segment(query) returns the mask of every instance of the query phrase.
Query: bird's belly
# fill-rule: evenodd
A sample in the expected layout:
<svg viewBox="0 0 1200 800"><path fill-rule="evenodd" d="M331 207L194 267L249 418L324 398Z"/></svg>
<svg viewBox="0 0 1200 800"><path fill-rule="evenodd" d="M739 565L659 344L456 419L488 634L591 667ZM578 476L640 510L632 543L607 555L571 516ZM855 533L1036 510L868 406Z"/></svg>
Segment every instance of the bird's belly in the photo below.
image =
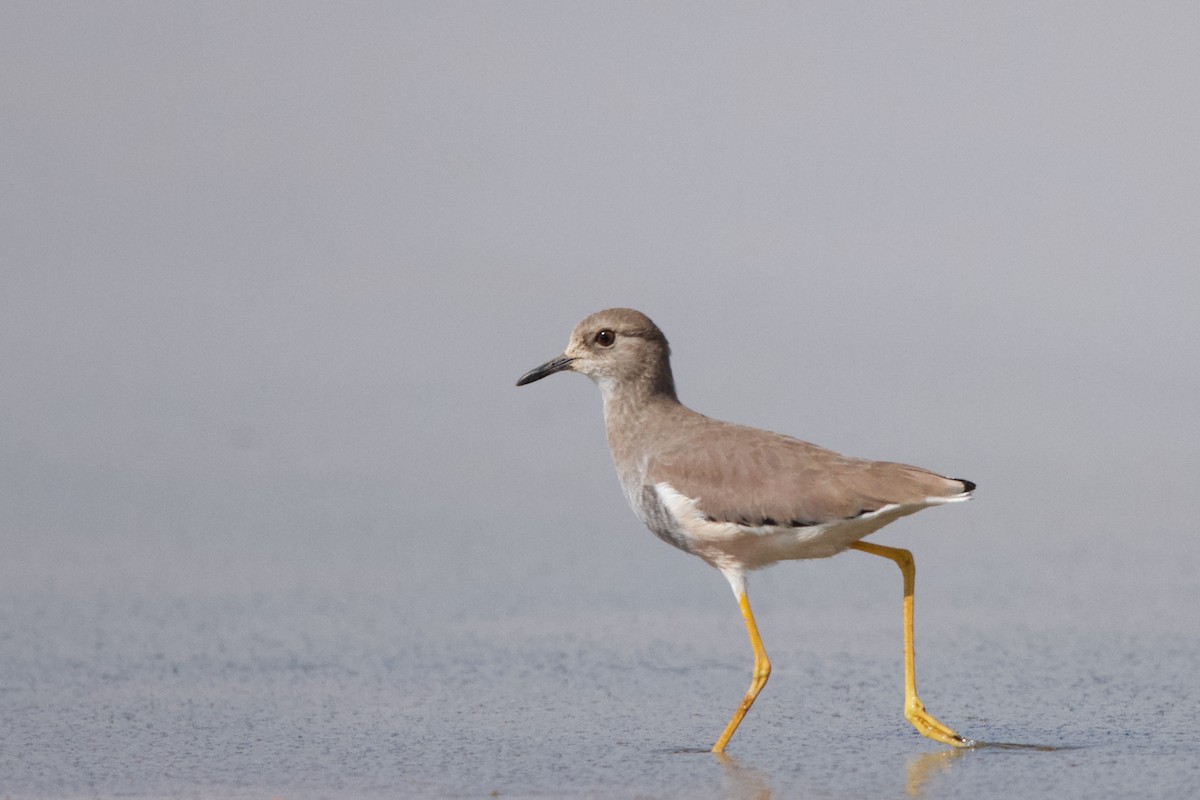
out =
<svg viewBox="0 0 1200 800"><path fill-rule="evenodd" d="M638 515L660 537L683 550L696 554L719 568L736 567L747 570L757 569L779 561L830 557L894 520L919 510L923 505L891 505L855 518L807 526L754 526L710 520L698 508L695 501L662 484L648 488Z"/></svg>
<svg viewBox="0 0 1200 800"><path fill-rule="evenodd" d="M708 530L698 531L698 541L694 545L694 551L715 563L734 563L746 569L756 569L780 561L831 557L881 526L854 525L848 522L792 528L759 526L750 527L727 523L706 523Z"/></svg>

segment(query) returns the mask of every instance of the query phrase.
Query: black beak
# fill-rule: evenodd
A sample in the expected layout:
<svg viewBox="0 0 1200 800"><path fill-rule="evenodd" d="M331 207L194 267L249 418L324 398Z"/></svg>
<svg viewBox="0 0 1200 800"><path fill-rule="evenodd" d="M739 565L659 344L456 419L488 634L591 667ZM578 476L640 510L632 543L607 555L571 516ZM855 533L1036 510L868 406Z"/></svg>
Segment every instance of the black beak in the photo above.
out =
<svg viewBox="0 0 1200 800"><path fill-rule="evenodd" d="M575 358L564 355L555 358L531 370L520 377L516 384L517 386L521 386L534 382L554 373L568 369Z"/></svg>

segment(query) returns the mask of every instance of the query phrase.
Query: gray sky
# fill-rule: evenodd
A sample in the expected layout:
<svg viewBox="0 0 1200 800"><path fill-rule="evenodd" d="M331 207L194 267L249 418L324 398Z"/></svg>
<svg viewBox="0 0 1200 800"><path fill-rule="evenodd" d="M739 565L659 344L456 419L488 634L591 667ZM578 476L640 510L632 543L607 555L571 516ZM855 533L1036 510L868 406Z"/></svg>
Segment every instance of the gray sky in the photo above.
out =
<svg viewBox="0 0 1200 800"><path fill-rule="evenodd" d="M517 375L561 350L576 319L611 304L647 311L671 337L682 399L704 412L785 432L857 455L908 461L979 481L979 500L966 509L940 510L880 539L907 542L940 566L943 592L974 592L990 607L1013 591L1079 604L1117 575L1127 579L1102 609L1151 615L1195 596L1200 562L1188 505L1200 477L1196 421L1200 239L1200 11L1194 3L659 4L611 3L204 4L8 2L0 12L0 515L5 585L85 589L289 585L331 574L346 584L395 582L488 605L506 587L667 602L647 583L677 574L674 596L726 602L718 582L638 528L611 475L595 389L573 375L515 390ZM772 577L781 598L796 587Z"/></svg>

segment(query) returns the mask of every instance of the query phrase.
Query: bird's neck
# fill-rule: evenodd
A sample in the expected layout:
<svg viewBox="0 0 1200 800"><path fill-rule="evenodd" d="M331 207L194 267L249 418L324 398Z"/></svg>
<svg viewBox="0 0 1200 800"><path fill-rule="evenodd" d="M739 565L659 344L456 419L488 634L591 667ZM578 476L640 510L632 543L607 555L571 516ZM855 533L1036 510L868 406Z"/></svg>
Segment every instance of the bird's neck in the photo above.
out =
<svg viewBox="0 0 1200 800"><path fill-rule="evenodd" d="M602 392L606 422L623 417L636 419L648 411L679 404L672 375L669 368L643 374L634 379L601 378L597 382Z"/></svg>
<svg viewBox="0 0 1200 800"><path fill-rule="evenodd" d="M635 452L646 446L656 431L662 432L673 416L687 411L678 400L669 372L665 381L641 381L634 383L624 382L602 387L607 438L614 457L624 463L634 463L640 459L633 458Z"/></svg>

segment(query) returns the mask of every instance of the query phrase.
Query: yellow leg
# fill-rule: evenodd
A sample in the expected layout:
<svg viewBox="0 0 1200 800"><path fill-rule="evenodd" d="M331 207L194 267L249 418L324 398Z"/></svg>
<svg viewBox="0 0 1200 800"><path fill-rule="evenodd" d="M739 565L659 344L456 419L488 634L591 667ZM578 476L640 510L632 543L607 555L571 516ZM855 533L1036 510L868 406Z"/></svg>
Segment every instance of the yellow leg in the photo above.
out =
<svg viewBox="0 0 1200 800"><path fill-rule="evenodd" d="M754 670L750 686L741 703L712 749L713 753L722 753L761 690L765 685L770 674L771 667L760 637L745 591L738 593L738 602L745 621L754 655Z"/></svg>
<svg viewBox="0 0 1200 800"><path fill-rule="evenodd" d="M969 747L975 744L972 740L965 739L928 713L919 698L916 691L913 610L915 575L915 565L911 552L904 549L883 546L864 542L858 542L851 545L853 549L890 559L898 565L903 575L904 656L905 678L905 718L924 736L955 747Z"/></svg>

